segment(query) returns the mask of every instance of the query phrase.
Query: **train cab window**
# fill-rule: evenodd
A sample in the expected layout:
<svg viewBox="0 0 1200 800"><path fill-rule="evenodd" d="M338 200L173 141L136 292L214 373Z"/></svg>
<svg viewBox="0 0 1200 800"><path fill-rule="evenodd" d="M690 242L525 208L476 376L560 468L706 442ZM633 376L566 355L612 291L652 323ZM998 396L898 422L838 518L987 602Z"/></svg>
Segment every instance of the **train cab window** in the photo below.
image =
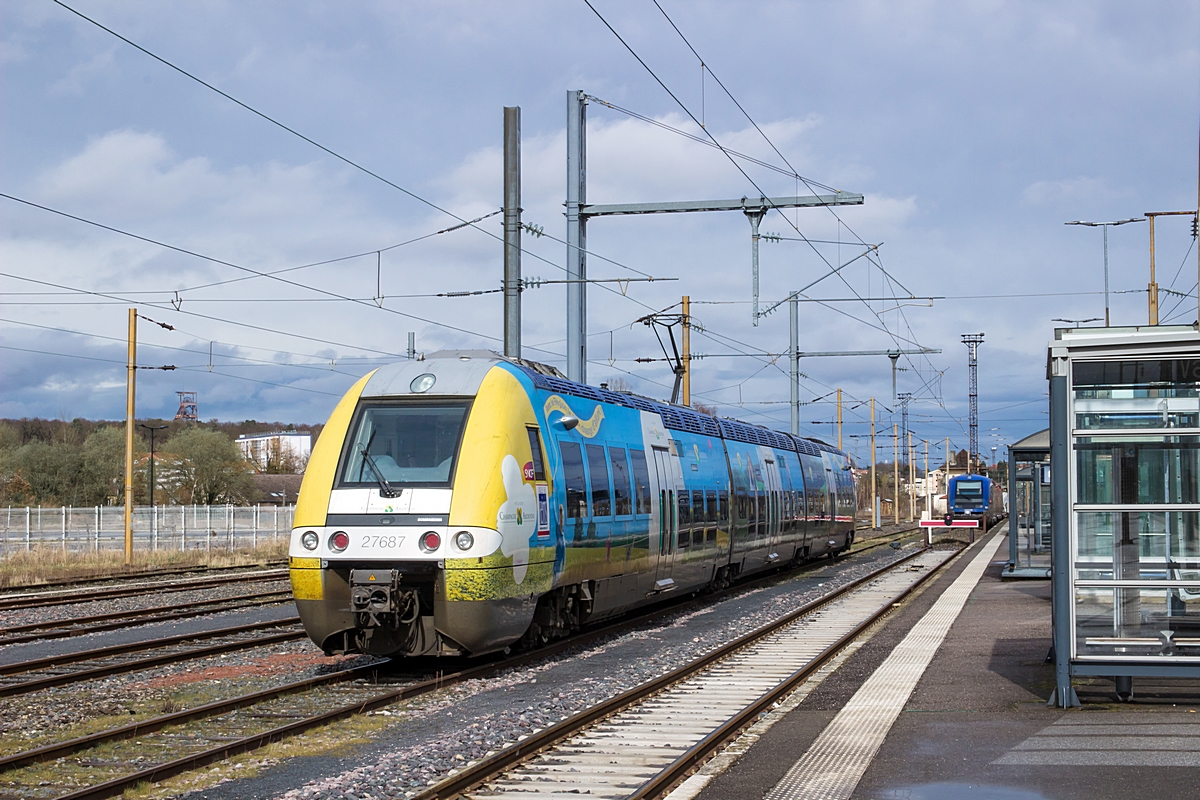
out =
<svg viewBox="0 0 1200 800"><path fill-rule="evenodd" d="M352 435L348 437L340 477L340 486L377 487L382 479L396 486L449 486L452 479L454 460L458 450L468 408L466 403L414 403L394 404L366 403L357 411Z"/></svg>
<svg viewBox="0 0 1200 800"><path fill-rule="evenodd" d="M611 464L614 493L613 497L615 514L619 516L632 514L632 497L630 487L630 476L626 452L624 448L609 447L608 451Z"/></svg>
<svg viewBox="0 0 1200 800"><path fill-rule="evenodd" d="M564 441L559 444L562 456L567 505L567 518L577 519L587 517L586 494L586 482L580 445L574 442Z"/></svg>
<svg viewBox="0 0 1200 800"><path fill-rule="evenodd" d="M538 429L534 428L527 428L527 431L531 449L532 457L532 464L534 472L534 479L538 481L546 481L543 456Z"/></svg>
<svg viewBox="0 0 1200 800"><path fill-rule="evenodd" d="M631 461L634 483L635 513L639 515L647 515L651 513L651 492L647 464L644 451L639 449L630 449L629 453Z"/></svg>
<svg viewBox="0 0 1200 800"><path fill-rule="evenodd" d="M611 515L611 496L610 481L605 453L605 448L599 445L586 445L587 465L591 480L591 503L592 517L606 517Z"/></svg>

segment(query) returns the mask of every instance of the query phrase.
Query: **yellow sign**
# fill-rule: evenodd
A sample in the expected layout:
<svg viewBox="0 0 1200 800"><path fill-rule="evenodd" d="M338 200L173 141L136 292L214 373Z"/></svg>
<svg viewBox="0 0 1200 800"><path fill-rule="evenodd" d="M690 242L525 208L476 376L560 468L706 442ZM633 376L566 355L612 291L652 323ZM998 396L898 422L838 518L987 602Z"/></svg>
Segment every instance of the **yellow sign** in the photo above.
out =
<svg viewBox="0 0 1200 800"><path fill-rule="evenodd" d="M597 435L604 415L602 407L597 405L591 417L585 421L581 419L575 430L586 438L592 438ZM561 396L552 395L547 400L544 406L544 412L548 418L551 411L558 411L562 414L579 418Z"/></svg>

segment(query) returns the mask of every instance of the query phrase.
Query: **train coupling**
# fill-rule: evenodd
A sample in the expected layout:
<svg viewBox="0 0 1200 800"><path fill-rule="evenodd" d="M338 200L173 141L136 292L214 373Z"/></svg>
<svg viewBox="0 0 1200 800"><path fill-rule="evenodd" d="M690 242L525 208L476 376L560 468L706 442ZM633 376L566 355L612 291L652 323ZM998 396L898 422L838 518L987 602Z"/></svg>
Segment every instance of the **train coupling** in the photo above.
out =
<svg viewBox="0 0 1200 800"><path fill-rule="evenodd" d="M395 628L415 622L421 609L417 592L411 588L401 588L400 583L402 575L398 569L351 569L350 574L350 592L351 608L360 627L382 627Z"/></svg>

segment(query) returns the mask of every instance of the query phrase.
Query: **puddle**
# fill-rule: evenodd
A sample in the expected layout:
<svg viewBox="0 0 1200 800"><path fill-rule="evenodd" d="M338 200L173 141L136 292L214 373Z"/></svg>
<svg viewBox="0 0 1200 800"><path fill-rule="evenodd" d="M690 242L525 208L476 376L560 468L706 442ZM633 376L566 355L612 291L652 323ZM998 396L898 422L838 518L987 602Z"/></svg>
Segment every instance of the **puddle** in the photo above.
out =
<svg viewBox="0 0 1200 800"><path fill-rule="evenodd" d="M956 783L935 783L929 784L899 787L885 790L874 797L880 800L961 800L968 797L972 800L1048 800L1045 796L1037 792L996 786Z"/></svg>

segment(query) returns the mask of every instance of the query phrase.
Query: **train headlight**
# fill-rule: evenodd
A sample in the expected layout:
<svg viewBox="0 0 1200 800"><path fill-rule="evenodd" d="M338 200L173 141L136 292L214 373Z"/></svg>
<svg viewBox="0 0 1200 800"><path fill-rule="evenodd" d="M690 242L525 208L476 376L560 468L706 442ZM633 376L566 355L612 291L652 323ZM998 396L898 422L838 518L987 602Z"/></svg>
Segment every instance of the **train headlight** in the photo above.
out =
<svg viewBox="0 0 1200 800"><path fill-rule="evenodd" d="M474 542L474 538L472 534L466 531L461 531L455 535L454 541L456 546L459 550L466 551L470 549Z"/></svg>
<svg viewBox="0 0 1200 800"><path fill-rule="evenodd" d="M436 378L433 374L425 373L414 378L410 384L410 390L414 393L423 393L429 390L434 385Z"/></svg>
<svg viewBox="0 0 1200 800"><path fill-rule="evenodd" d="M420 539L420 546L423 551L427 552L431 552L435 551L439 548L441 543L439 534L434 531L427 531Z"/></svg>
<svg viewBox="0 0 1200 800"><path fill-rule="evenodd" d="M319 545L319 538L315 531L306 531L301 538L301 543L307 550L316 550Z"/></svg>
<svg viewBox="0 0 1200 800"><path fill-rule="evenodd" d="M331 549L336 552L344 551L348 546L350 542L350 537L345 531L337 531L329 538L329 545Z"/></svg>

